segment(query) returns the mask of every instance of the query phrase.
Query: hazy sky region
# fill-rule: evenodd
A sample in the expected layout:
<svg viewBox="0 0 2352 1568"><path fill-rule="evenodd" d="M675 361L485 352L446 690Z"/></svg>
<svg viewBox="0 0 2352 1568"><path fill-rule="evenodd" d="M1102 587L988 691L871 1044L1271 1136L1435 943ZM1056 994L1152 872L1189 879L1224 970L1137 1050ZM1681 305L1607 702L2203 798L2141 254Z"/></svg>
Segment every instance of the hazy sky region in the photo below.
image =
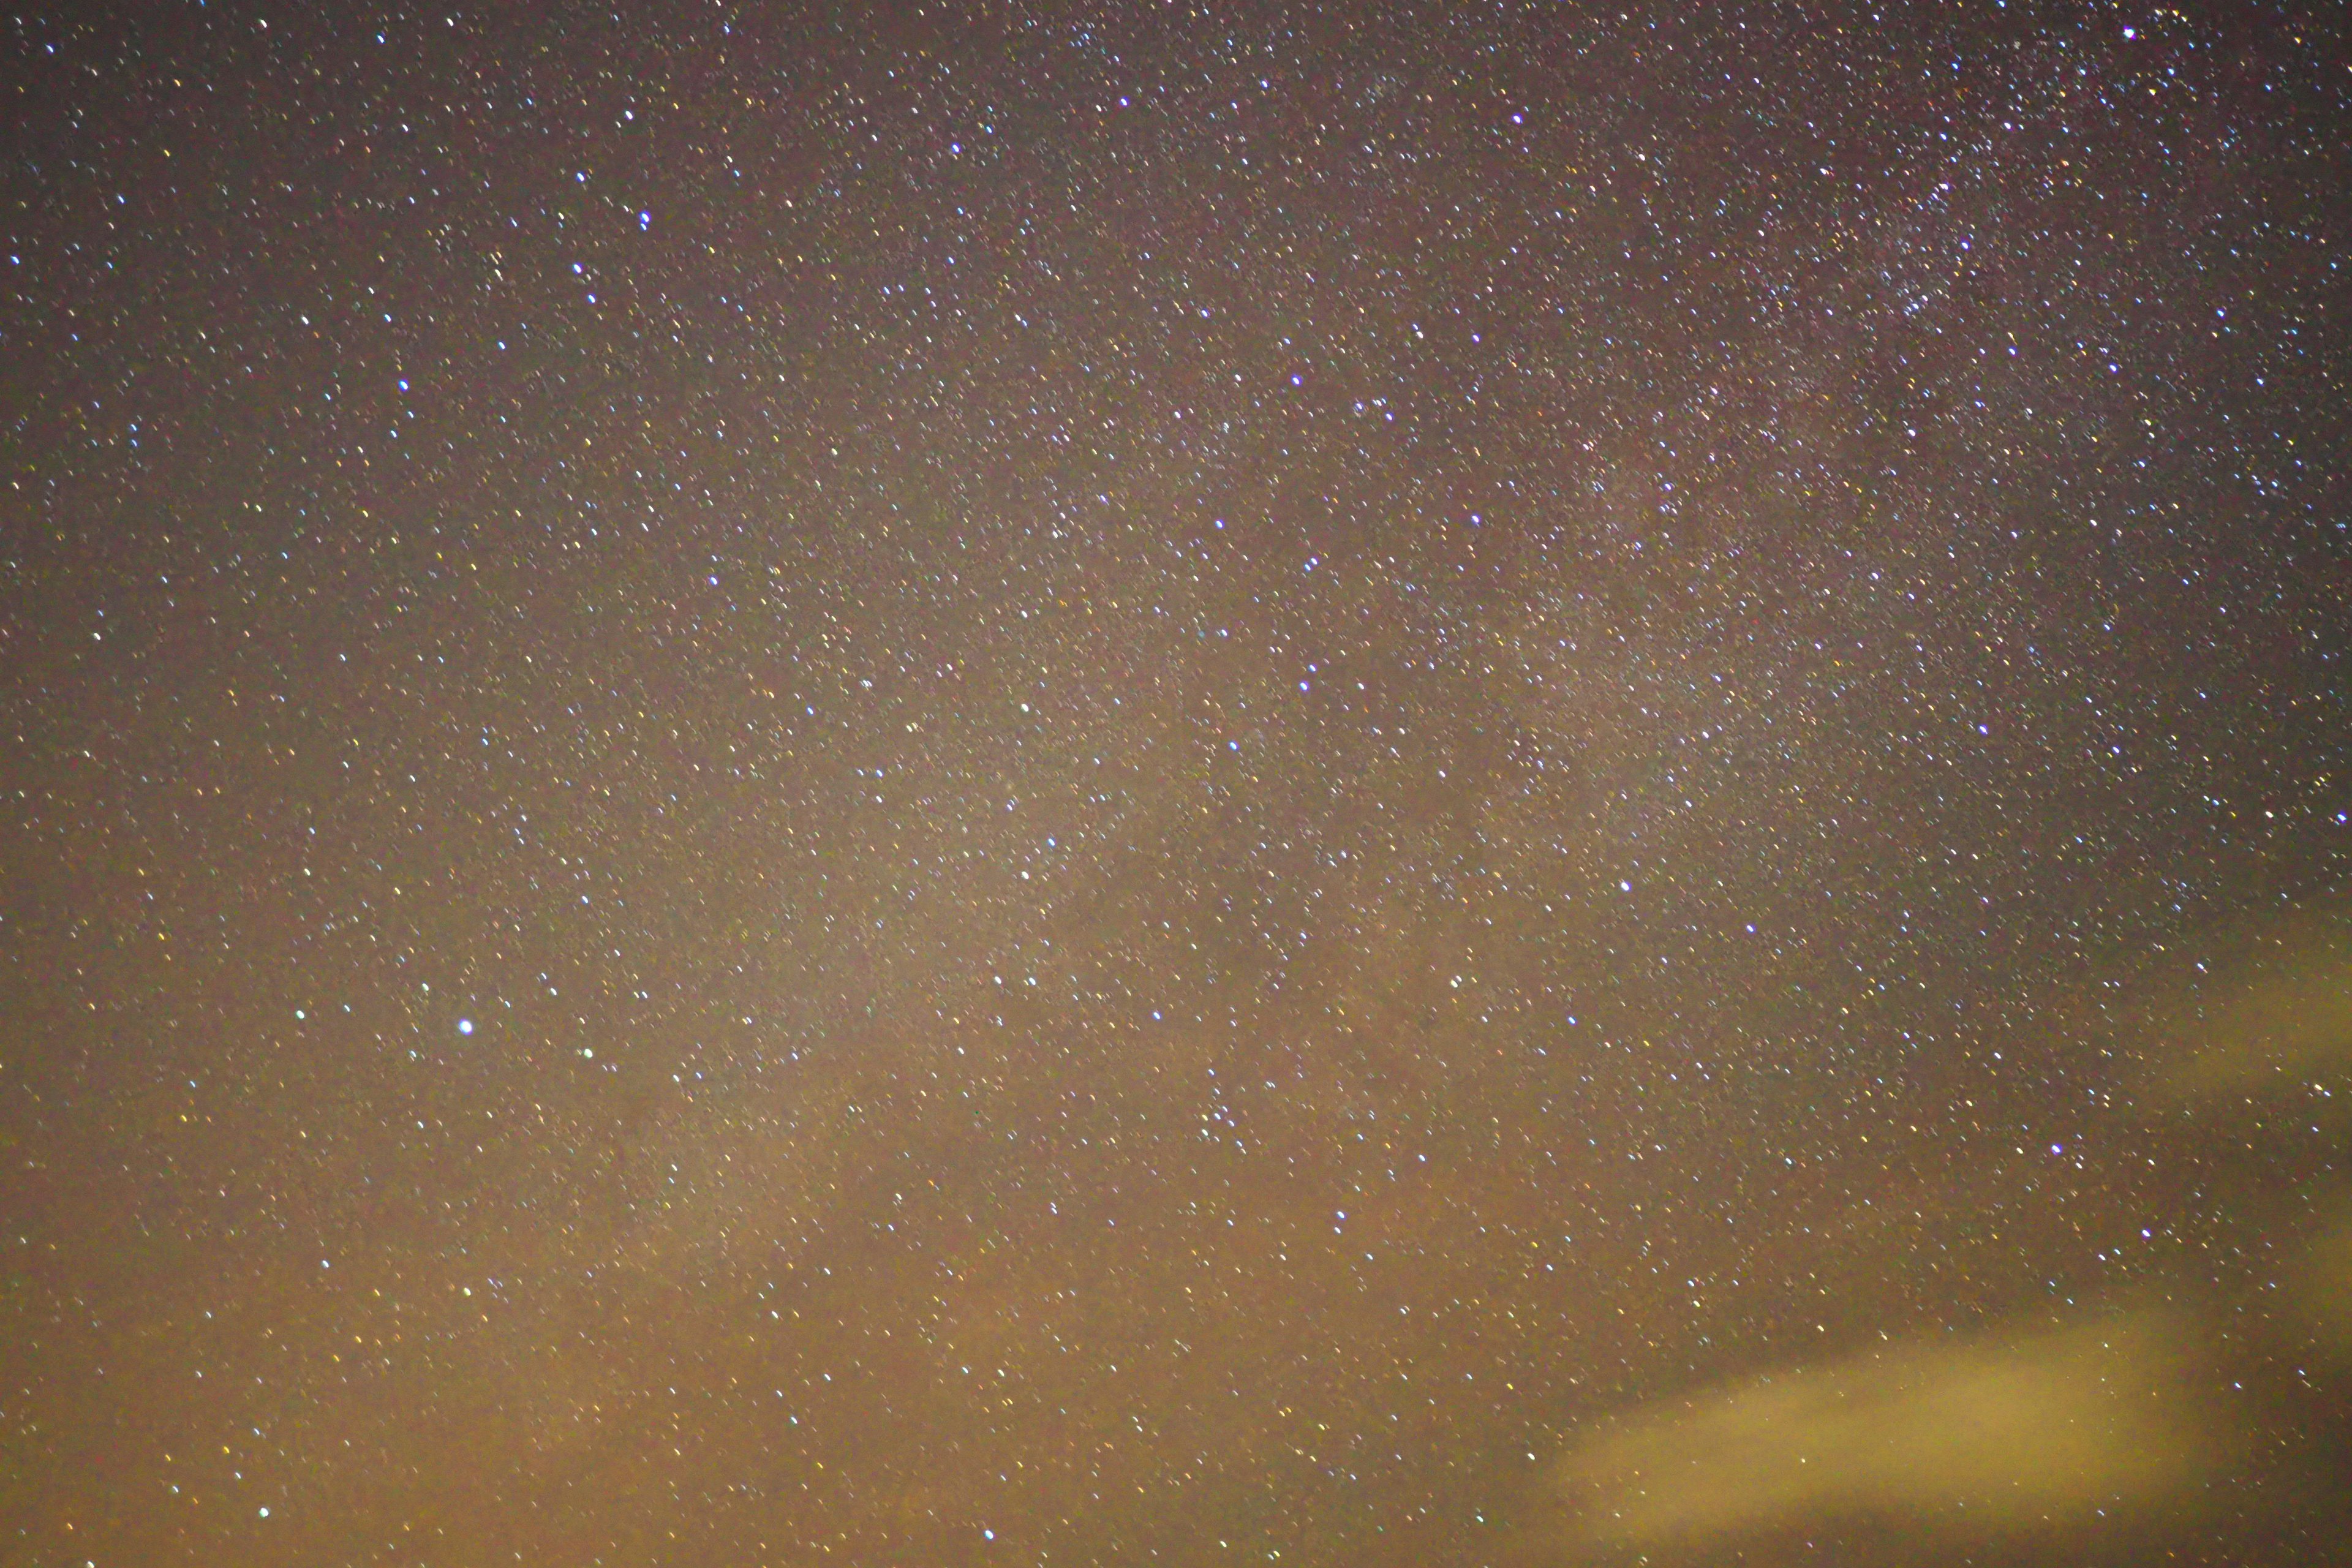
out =
<svg viewBox="0 0 2352 1568"><path fill-rule="evenodd" d="M1154 1564L1311 1568L2272 1566L2352 1560L2352 38L2337 5L1246 4L364 7L177 1L18 11L0 44L0 1562L35 1568Z"/></svg>

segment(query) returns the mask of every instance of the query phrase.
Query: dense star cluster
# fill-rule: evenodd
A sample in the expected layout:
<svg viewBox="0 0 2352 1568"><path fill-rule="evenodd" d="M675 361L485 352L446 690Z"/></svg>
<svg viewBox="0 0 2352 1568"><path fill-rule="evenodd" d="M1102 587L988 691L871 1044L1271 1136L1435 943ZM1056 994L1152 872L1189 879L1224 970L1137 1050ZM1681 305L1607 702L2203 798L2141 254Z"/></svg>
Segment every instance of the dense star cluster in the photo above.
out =
<svg viewBox="0 0 2352 1568"><path fill-rule="evenodd" d="M2352 42L2335 6L1473 5L368 7L221 1L13 15L0 61L0 1558L29 1564L1391 1564L2321 1562L2347 1540L2352 1423Z"/></svg>

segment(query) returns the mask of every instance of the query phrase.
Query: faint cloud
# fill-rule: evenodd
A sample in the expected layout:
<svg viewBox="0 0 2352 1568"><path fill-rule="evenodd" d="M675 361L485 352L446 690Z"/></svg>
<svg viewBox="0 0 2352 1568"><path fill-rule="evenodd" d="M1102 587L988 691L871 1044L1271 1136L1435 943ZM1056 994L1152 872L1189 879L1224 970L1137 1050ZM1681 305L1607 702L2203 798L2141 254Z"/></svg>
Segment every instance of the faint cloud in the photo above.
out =
<svg viewBox="0 0 2352 1568"><path fill-rule="evenodd" d="M2204 1471L2219 1458L2185 1392L2195 1354L2176 1319L2147 1313L2005 1343L1906 1348L1770 1377L1646 1414L1589 1439L1565 1457L1558 1477L1575 1506L1576 1531L1587 1545L1667 1546L1844 1515L1902 1515L1986 1531L2067 1521L2103 1508L2147 1506Z"/></svg>
<svg viewBox="0 0 2352 1568"><path fill-rule="evenodd" d="M2289 1300L2311 1332L2315 1346L2333 1360L2352 1360L2352 1211L2347 1212L2310 1245L2294 1277Z"/></svg>
<svg viewBox="0 0 2352 1568"><path fill-rule="evenodd" d="M2192 1100L2300 1089L2315 1081L2336 1088L2352 1068L2352 921L2340 906L2264 925L2237 942L2235 951L2217 953L2158 988L2145 1004L2139 1032L2163 1067L2163 1081L2173 1093Z"/></svg>

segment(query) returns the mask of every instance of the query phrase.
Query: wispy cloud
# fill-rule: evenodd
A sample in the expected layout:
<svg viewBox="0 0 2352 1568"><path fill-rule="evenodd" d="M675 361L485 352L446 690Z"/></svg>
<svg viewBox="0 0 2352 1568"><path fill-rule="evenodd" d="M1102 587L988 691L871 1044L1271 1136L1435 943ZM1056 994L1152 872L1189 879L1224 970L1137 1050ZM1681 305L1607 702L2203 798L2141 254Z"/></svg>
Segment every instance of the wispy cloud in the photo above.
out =
<svg viewBox="0 0 2352 1568"><path fill-rule="evenodd" d="M1991 1529L2063 1521L2105 1507L2147 1504L2210 1466L2219 1455L2187 1392L2194 1352L2179 1321L2150 1312L2004 1342L1901 1347L1808 1370L1758 1378L1727 1391L1638 1414L1625 1425L1593 1436L1565 1457L1559 1477L1578 1509L1578 1532L1589 1545L1664 1546L1843 1515L1896 1514Z"/></svg>
<svg viewBox="0 0 2352 1568"><path fill-rule="evenodd" d="M2300 1089L2314 1082L2340 1089L2352 1064L2352 924L2340 906L2314 914L2263 925L2244 941L2244 950L2161 984L2142 1005L2137 1043L2157 1061L2167 1064L2162 1081L2173 1093L2195 1100L2227 1095L2257 1095Z"/></svg>

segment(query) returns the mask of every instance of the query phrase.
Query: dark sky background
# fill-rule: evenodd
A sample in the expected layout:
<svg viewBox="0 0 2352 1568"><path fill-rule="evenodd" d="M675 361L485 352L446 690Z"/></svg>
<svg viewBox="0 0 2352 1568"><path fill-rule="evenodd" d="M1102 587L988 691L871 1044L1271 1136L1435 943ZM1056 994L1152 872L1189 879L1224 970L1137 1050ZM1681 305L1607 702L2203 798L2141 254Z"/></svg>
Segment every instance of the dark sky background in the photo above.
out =
<svg viewBox="0 0 2352 1568"><path fill-rule="evenodd" d="M2341 1560L2352 1537L2352 925L2346 653L2352 616L2352 71L2335 5L1185 5L368 7L163 1L11 13L0 65L0 1559L29 1564L861 1564L2281 1563Z"/></svg>

